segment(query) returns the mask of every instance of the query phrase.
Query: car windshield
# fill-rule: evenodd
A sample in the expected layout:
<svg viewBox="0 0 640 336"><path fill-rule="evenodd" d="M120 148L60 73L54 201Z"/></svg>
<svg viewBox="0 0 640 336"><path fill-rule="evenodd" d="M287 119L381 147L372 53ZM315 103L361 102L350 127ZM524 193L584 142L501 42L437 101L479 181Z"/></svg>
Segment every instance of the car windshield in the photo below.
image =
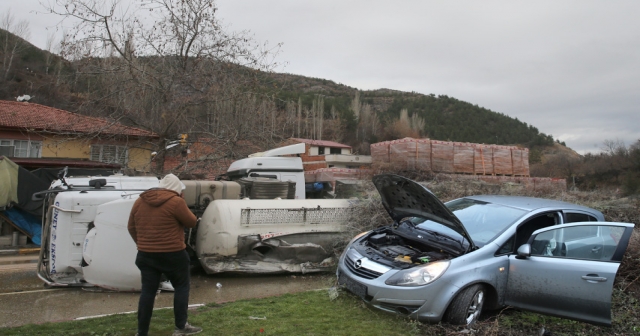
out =
<svg viewBox="0 0 640 336"><path fill-rule="evenodd" d="M463 198L449 202L445 204L464 225L475 245L479 247L483 246L492 240L511 224L524 215L526 211L519 209L496 204ZM419 218L412 218L411 221L421 229L432 230L453 237L460 237L460 234L449 228L436 222Z"/></svg>

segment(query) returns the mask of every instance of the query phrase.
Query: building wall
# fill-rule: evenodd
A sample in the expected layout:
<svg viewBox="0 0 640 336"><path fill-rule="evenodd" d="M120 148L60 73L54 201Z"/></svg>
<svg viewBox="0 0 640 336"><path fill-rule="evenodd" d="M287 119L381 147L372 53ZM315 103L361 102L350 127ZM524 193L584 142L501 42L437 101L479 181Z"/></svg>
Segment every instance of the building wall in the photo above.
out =
<svg viewBox="0 0 640 336"><path fill-rule="evenodd" d="M140 171L147 172L151 171L151 154L152 150L149 148L129 148L128 168L134 169Z"/></svg>
<svg viewBox="0 0 640 336"><path fill-rule="evenodd" d="M0 133L0 139L42 141L41 153L40 158L52 158L91 159L91 144L128 146L128 159L127 168L134 169L140 171L147 172L151 170L150 166L152 149L149 144L137 145L133 146L125 140L109 140L91 139L71 138L63 136L43 136L39 134L29 134L25 132L2 130Z"/></svg>
<svg viewBox="0 0 640 336"><path fill-rule="evenodd" d="M61 137L50 137L44 139L43 142L41 156L43 158L63 158L86 159L90 159L90 143L85 140L63 138Z"/></svg>

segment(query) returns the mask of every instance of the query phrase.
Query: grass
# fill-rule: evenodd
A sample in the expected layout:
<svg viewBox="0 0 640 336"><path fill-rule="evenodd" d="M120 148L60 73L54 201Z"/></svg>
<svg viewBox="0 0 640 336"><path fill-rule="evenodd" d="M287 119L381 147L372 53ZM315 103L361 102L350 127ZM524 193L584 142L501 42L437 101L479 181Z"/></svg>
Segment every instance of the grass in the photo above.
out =
<svg viewBox="0 0 640 336"><path fill-rule="evenodd" d="M270 298L246 300L223 304L212 304L190 311L189 320L191 324L203 327L204 331L200 335L375 335L420 335L417 323L379 311L367 306L359 299L343 292L332 301L326 290L319 290ZM125 314L92 319L88 320L26 325L21 327L0 329L1 335L73 335L83 336L94 335L134 335L136 328L136 314ZM169 309L155 311L151 323L150 335L171 335L173 331L173 311Z"/></svg>
<svg viewBox="0 0 640 336"><path fill-rule="evenodd" d="M189 323L205 328L201 335L373 335L421 335L430 336L471 334L481 336L519 336L538 335L542 327L554 336L571 335L640 335L640 302L632 295L616 288L613 295L613 326L609 328L507 308L500 311L483 314L480 321L470 330L446 324L423 324L380 311L365 305L359 298L343 291L332 301L326 289L268 298L245 300L222 304L212 304L190 311ZM87 320L25 325L20 327L0 329L2 335L66 335L89 336L134 335L136 328L136 314L121 314ZM173 328L173 312L169 309L155 310L151 325L150 335L171 335Z"/></svg>

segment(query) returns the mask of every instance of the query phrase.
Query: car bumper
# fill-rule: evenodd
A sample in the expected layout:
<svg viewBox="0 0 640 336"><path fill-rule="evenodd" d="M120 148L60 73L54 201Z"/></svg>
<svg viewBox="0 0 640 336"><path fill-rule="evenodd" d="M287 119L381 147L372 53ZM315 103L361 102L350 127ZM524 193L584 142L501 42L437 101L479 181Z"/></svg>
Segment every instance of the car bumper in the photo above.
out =
<svg viewBox="0 0 640 336"><path fill-rule="evenodd" d="M439 322L442 318L450 301L458 289L447 281L445 275L432 283L422 286L414 287L392 286L385 284L386 280L398 271L391 269L377 276L368 274L356 274L348 262L353 262L355 258L360 259L364 258L351 249L342 255L338 263L337 274L339 284L351 292L360 297L367 303L381 310L417 319L424 322ZM375 276L371 279L364 278Z"/></svg>

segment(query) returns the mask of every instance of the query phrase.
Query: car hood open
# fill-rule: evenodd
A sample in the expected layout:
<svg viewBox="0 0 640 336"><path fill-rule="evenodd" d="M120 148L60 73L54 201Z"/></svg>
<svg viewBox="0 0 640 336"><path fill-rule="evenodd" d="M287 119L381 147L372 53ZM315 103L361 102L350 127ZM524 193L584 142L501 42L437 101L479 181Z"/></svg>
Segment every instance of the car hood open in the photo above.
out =
<svg viewBox="0 0 640 336"><path fill-rule="evenodd" d="M469 243L469 250L475 249L475 246L467 231L461 221L429 190L425 187L411 180L397 175L387 174L373 176L372 180L381 197L383 205L393 220L397 222L406 217L420 217L434 221L448 227L463 236Z"/></svg>

